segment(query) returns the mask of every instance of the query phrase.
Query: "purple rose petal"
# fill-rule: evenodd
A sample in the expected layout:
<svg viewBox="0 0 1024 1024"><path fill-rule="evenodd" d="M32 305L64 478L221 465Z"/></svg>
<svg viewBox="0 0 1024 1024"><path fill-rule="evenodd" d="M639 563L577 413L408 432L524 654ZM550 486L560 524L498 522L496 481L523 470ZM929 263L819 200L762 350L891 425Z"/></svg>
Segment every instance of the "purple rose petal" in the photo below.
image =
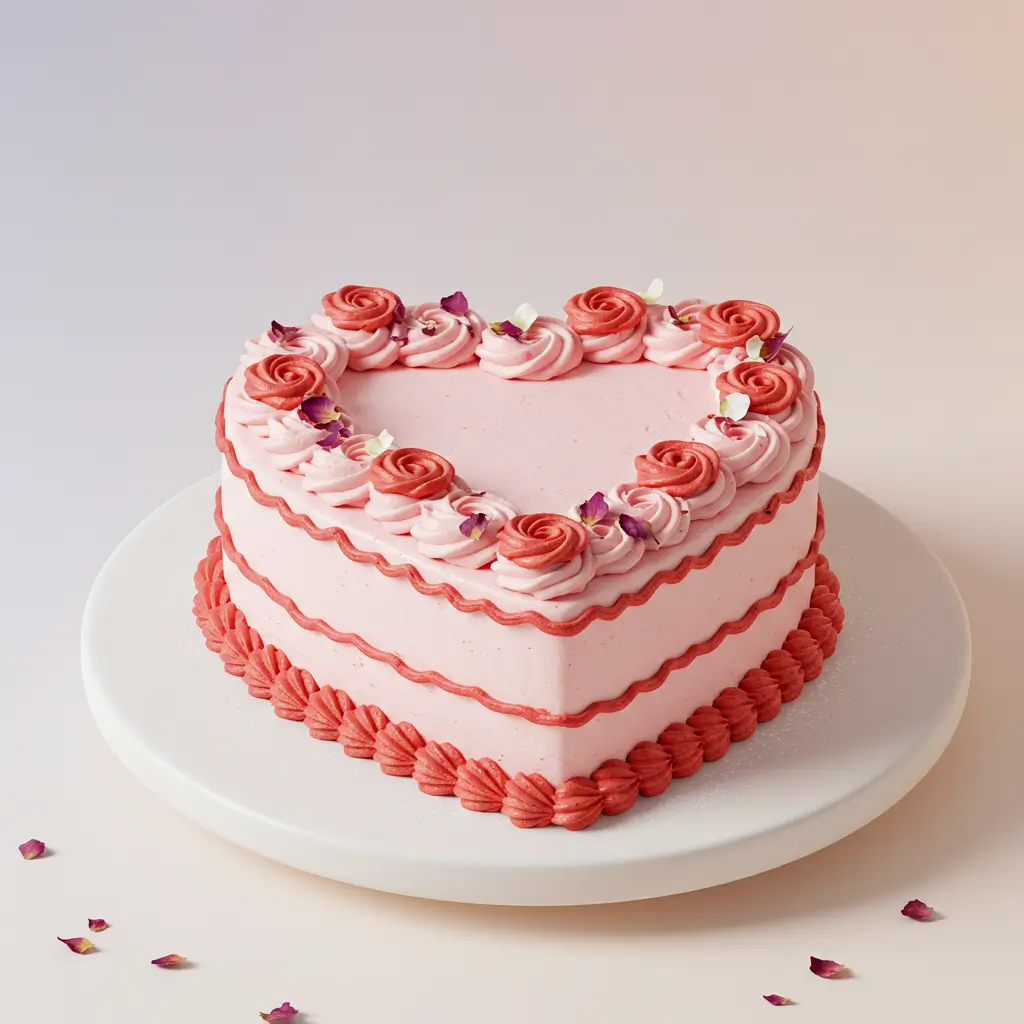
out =
<svg viewBox="0 0 1024 1024"><path fill-rule="evenodd" d="M433 336L436 334L437 324L434 320L418 318L417 322L420 326L422 333L427 336Z"/></svg>
<svg viewBox="0 0 1024 1024"><path fill-rule="evenodd" d="M335 420L324 427L327 432L326 436L317 441L317 445L327 450L331 450L340 446L342 440L351 436L351 431L343 426L340 420Z"/></svg>
<svg viewBox="0 0 1024 1024"><path fill-rule="evenodd" d="M776 358L783 344L791 331L791 329L781 334L778 334L763 343L761 353L762 359L766 362L770 362Z"/></svg>
<svg viewBox="0 0 1024 1024"><path fill-rule="evenodd" d="M468 301L462 291L457 291L454 293L444 297L440 300L440 305L442 309L456 316L463 316L468 312L469 308Z"/></svg>
<svg viewBox="0 0 1024 1024"><path fill-rule="evenodd" d="M497 325L500 332L513 338L518 341L523 336L523 330L509 320L506 320Z"/></svg>
<svg viewBox="0 0 1024 1024"><path fill-rule="evenodd" d="M467 517L461 522L459 528L461 533L465 536L473 540L477 540L482 536L486 529L489 521L487 516L483 512L478 512Z"/></svg>
<svg viewBox="0 0 1024 1024"><path fill-rule="evenodd" d="M720 415L713 417L713 423L720 433L724 436L733 436L731 432L736 425L736 421L729 417Z"/></svg>
<svg viewBox="0 0 1024 1024"><path fill-rule="evenodd" d="M609 507L604 494L596 491L590 498L578 507L581 522L585 525L592 526L608 515Z"/></svg>
<svg viewBox="0 0 1024 1024"><path fill-rule="evenodd" d="M654 539L648 522L640 518L631 516L627 514L621 514L619 517L619 524L625 533L629 536L635 539L645 541L649 539Z"/></svg>
<svg viewBox="0 0 1024 1024"><path fill-rule="evenodd" d="M301 414L311 423L318 426L325 426L330 423L337 421L340 415L333 402L325 394L306 398L300 405Z"/></svg>
<svg viewBox="0 0 1024 1024"><path fill-rule="evenodd" d="M269 339L273 342L279 344L293 339L301 332L301 328L294 326L285 326L273 319L267 333Z"/></svg>

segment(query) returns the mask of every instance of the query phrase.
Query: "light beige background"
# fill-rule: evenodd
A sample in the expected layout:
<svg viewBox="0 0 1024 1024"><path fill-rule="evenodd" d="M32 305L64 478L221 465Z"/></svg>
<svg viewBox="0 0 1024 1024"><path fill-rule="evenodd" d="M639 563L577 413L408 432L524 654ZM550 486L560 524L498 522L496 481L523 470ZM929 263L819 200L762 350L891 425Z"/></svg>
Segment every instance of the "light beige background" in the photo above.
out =
<svg viewBox="0 0 1024 1024"><path fill-rule="evenodd" d="M0 999L6 1016L49 1024L234 1024L287 998L306 1011L305 1024L666 1020L745 1022L771 1012L832 1024L878 1020L1006 1021L1024 1019L1019 988L1024 814L1021 674L1024 339L1020 3L972 2L485 3L14 3L0 8L0 292L3 298L3 712L0 716ZM717 890L638 905L551 911L454 908L363 892L297 874L225 845L163 809L113 760L90 725L78 680L77 622L89 583L110 549L153 506L214 467L210 422L217 393L243 342L273 316L289 322L310 313L321 293L350 280L381 282L413 298L462 288L483 312L503 313L525 298L550 311L577 289L607 281L641 288L657 273L679 294L756 297L776 305L816 363L829 431L825 468L885 504L915 528L951 568L971 613L976 645L974 687L962 728L935 772L897 808L857 835L803 862ZM97 957L75 958L56 942L99 914L114 922ZM805 970L809 953L847 961L856 977L828 984ZM946 919L918 927L897 913L911 896L933 903ZM14 847L32 834L51 842L55 857L25 865ZM161 974L147 961L172 950L195 959L195 970ZM775 990L800 1004L773 1011L759 997Z"/></svg>

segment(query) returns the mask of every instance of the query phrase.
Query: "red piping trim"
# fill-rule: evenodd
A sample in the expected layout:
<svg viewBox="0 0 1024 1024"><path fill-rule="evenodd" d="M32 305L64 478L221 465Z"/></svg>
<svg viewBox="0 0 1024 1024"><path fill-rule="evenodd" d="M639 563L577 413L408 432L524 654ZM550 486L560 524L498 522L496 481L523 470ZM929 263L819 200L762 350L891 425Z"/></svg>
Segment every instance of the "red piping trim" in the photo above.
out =
<svg viewBox="0 0 1024 1024"><path fill-rule="evenodd" d="M380 650L357 634L339 631L321 619L308 617L298 607L293 599L285 595L266 577L254 570L234 545L230 530L222 516L220 491L218 489L214 516L222 541L224 553L248 581L261 588L267 596L285 610L298 625L307 630L319 633L335 642L355 646L364 656L388 665L411 682L435 685L449 693L473 699L491 711L517 716L537 725L576 728L586 724L597 715L617 712L629 705L638 694L659 689L672 672L686 667L698 657L716 649L727 636L745 632L762 611L779 606L787 590L815 563L824 530L824 518L819 498L816 529L807 554L798 561L790 572L781 578L772 594L755 601L740 619L722 624L709 639L692 645L680 655L667 659L652 676L632 683L618 697L594 701L578 713L562 714L495 699L480 687L458 684L436 671L413 669L397 654Z"/></svg>
<svg viewBox="0 0 1024 1024"><path fill-rule="evenodd" d="M724 547L738 545L747 539L754 526L771 521L781 505L793 502L801 492L804 483L818 472L825 435L825 428L819 400L817 404L817 435L808 466L797 471L789 489L772 496L764 510L752 513L736 531L717 536L707 550L699 556L686 556L675 569L658 571L638 592L622 595L610 606L591 606L569 621L556 622L535 611L507 613L486 598L466 599L451 583L428 583L414 565L389 563L383 555L356 548L341 527L320 528L305 514L296 513L282 497L268 494L261 489L253 472L239 464L234 446L225 433L224 404L223 397L216 415L216 443L233 475L245 482L252 498L259 504L276 509L287 524L303 529L311 538L320 541L334 541L349 560L372 564L388 578L405 577L418 592L427 596L441 596L458 610L467 613L482 612L500 625L531 625L549 635L562 636L576 635L597 619L608 621L615 619L628 608L645 604L660 586L681 581L690 571L706 568Z"/></svg>

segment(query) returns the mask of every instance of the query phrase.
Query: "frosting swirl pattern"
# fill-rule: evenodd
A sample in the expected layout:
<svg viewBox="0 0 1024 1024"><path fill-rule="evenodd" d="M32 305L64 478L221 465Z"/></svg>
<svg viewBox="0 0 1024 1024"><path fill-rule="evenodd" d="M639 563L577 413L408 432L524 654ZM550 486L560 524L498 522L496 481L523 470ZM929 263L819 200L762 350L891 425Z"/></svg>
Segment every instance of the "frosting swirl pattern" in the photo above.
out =
<svg viewBox="0 0 1024 1024"><path fill-rule="evenodd" d="M326 431L315 426L302 417L298 410L292 410L280 419L267 421L267 434L263 441L263 446L275 468L284 471L294 470L303 463L308 462L319 449L318 442L328 435Z"/></svg>
<svg viewBox="0 0 1024 1024"><path fill-rule="evenodd" d="M609 502L615 512L627 514L647 522L651 535L643 544L648 549L670 547L681 543L686 537L690 523L689 503L661 489L634 484L622 483L613 488L608 497Z"/></svg>
<svg viewBox="0 0 1024 1024"><path fill-rule="evenodd" d="M439 303L424 303L411 308L408 313L409 327L407 339L401 347L398 358L404 365L415 367L450 368L472 361L487 323L471 309L461 316L444 309Z"/></svg>
<svg viewBox="0 0 1024 1024"><path fill-rule="evenodd" d="M729 468L721 464L717 478L712 485L706 490L697 495L690 496L687 501L692 521L711 519L729 506L735 497L737 488L735 477Z"/></svg>
<svg viewBox="0 0 1024 1024"><path fill-rule="evenodd" d="M634 461L638 484L661 489L675 498L689 498L708 489L716 479L720 466L719 456L714 449L695 441L667 440L654 444L646 455L636 457Z"/></svg>
<svg viewBox="0 0 1024 1024"><path fill-rule="evenodd" d="M637 362L643 355L648 312L646 303L638 294L625 289L601 286L573 296L564 306L569 325L581 337L584 358L599 363L624 362Z"/></svg>
<svg viewBox="0 0 1024 1024"><path fill-rule="evenodd" d="M506 334L500 334L489 328L483 331L481 342L476 350L482 369L504 379L518 379L530 381L546 381L567 373L579 366L583 359L583 347L580 337L561 319L539 316L518 340Z"/></svg>
<svg viewBox="0 0 1024 1024"><path fill-rule="evenodd" d="M313 451L311 459L297 468L303 476L303 489L316 494L332 507L365 505L369 499L370 479L370 466L374 457L366 452L365 445L375 437L369 434L356 434L342 442L338 448L328 450L318 447Z"/></svg>
<svg viewBox="0 0 1024 1024"><path fill-rule="evenodd" d="M280 411L288 411L296 409L307 395L318 394L323 391L326 378L321 366L306 356L287 354L272 354L247 367L244 372L244 390L248 397Z"/></svg>
<svg viewBox="0 0 1024 1024"><path fill-rule="evenodd" d="M353 332L374 332L396 320L401 321L402 307L401 301L396 294L388 289L355 285L347 285L324 296L322 302L324 314L338 330Z"/></svg>
<svg viewBox="0 0 1024 1024"><path fill-rule="evenodd" d="M763 483L774 479L787 465L791 449L790 438L780 424L766 417L753 415L738 422L724 417L710 417L695 424L692 432L695 439L715 449L723 465L733 473L737 487L749 482Z"/></svg>
<svg viewBox="0 0 1024 1024"><path fill-rule="evenodd" d="M257 339L246 341L243 365L259 362L267 356L276 354L297 355L308 357L321 366L328 381L334 383L340 378L347 365L349 356L347 348L336 335L330 335L313 325L285 326L273 321L269 329Z"/></svg>
<svg viewBox="0 0 1024 1024"><path fill-rule="evenodd" d="M455 498L450 495L437 500L423 502L418 519L412 524L410 532L418 544L419 551L428 557L445 561L450 564L473 569L484 569L497 557L499 532L518 512L510 503L495 495L486 492L481 494L468 494ZM486 520L478 531L465 531L463 527L467 520L475 516L483 516Z"/></svg>
<svg viewBox="0 0 1024 1024"><path fill-rule="evenodd" d="M451 490L455 475L453 465L441 456L424 449L411 447L388 450L379 455L373 462L370 469L370 479L375 490L382 494L394 494L418 500L436 499L444 496Z"/></svg>
<svg viewBox="0 0 1024 1024"><path fill-rule="evenodd" d="M786 409L796 400L802 389L801 381L793 371L773 363L747 361L741 363L721 374L716 380L716 385L721 394L742 393L750 397L750 411L767 414L779 413Z"/></svg>
<svg viewBox="0 0 1024 1024"><path fill-rule="evenodd" d="M793 404L783 411L765 418L778 423L793 444L802 441L816 431L817 423L816 403L810 393L802 393ZM760 419L761 415L754 415L747 418Z"/></svg>
<svg viewBox="0 0 1024 1024"><path fill-rule="evenodd" d="M649 306L643 340L645 358L660 365L693 369L705 369L715 356L717 350L699 341L698 314L708 304L703 300L690 297L672 306L657 304Z"/></svg>
<svg viewBox="0 0 1024 1024"><path fill-rule="evenodd" d="M580 522L549 512L517 516L504 526L499 535L498 557L491 566L499 586L511 591L530 595L541 600L549 600L581 592L596 574L595 560L588 543L586 528Z"/></svg>
<svg viewBox="0 0 1024 1024"><path fill-rule="evenodd" d="M700 340L705 344L713 347L728 348L743 346L752 338L756 336L766 341L778 334L780 325L778 314L771 307L747 300L735 299L709 305L701 310L699 316L699 328Z"/></svg>

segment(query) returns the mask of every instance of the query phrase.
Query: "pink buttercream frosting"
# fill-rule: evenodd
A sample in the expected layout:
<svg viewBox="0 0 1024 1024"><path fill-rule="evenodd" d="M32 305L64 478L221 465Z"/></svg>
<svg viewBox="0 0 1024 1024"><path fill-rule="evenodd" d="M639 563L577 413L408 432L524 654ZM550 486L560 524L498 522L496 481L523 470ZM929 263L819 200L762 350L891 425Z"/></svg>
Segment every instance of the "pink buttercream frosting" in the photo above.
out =
<svg viewBox="0 0 1024 1024"><path fill-rule="evenodd" d="M342 442L338 448L330 450L318 448L309 461L299 466L299 471L303 476L303 489L316 494L332 507L365 505L369 499L370 477L370 466L374 457L366 452L365 446L374 436L369 434L356 434Z"/></svg>
<svg viewBox="0 0 1024 1024"><path fill-rule="evenodd" d="M553 317L539 316L519 340L486 328L483 332L480 345L475 349L483 370L502 378L536 381L549 380L567 373L579 366L583 359L583 345L580 338L565 321Z"/></svg>
<svg viewBox="0 0 1024 1024"><path fill-rule="evenodd" d="M693 369L705 369L716 357L717 350L700 342L698 318L700 312L707 304L704 300L696 298L684 299L672 306L653 304L648 309L644 339L644 357L650 361L666 366Z"/></svg>
<svg viewBox="0 0 1024 1024"><path fill-rule="evenodd" d="M423 502L419 499L395 493L383 493L375 489L371 483L369 490L369 498L365 508L366 513L380 524L387 532L398 535L410 533L412 526L420 514Z"/></svg>
<svg viewBox="0 0 1024 1024"><path fill-rule="evenodd" d="M644 543L647 548L671 547L680 543L685 539L690 523L689 506L693 499L676 498L660 489L627 483L617 485L609 492L608 500L615 514L624 513L647 522L652 536Z"/></svg>
<svg viewBox="0 0 1024 1024"><path fill-rule="evenodd" d="M737 488L736 480L731 470L725 464L720 464L718 476L709 488L697 495L690 496L686 500L692 520L704 520L711 519L729 506L735 497Z"/></svg>
<svg viewBox="0 0 1024 1024"><path fill-rule="evenodd" d="M463 495L454 499L451 495L437 500L423 502L419 516L411 526L411 534L418 544L419 551L429 557L467 568L480 569L487 567L497 557L498 533L507 522L518 514L518 510L504 499L489 493ZM462 527L468 518L481 514L488 520L478 538L464 533Z"/></svg>
<svg viewBox="0 0 1024 1024"><path fill-rule="evenodd" d="M817 422L815 401L812 394L803 392L793 404L783 411L767 417L771 421L778 423L793 444L803 440L816 430Z"/></svg>
<svg viewBox="0 0 1024 1024"><path fill-rule="evenodd" d="M794 371L802 383L804 393L813 394L815 383L813 366L804 354L794 346L784 342L772 363ZM714 381L721 373L731 370L739 364L750 359L744 346L731 349L713 349L714 357L705 367Z"/></svg>
<svg viewBox="0 0 1024 1024"><path fill-rule="evenodd" d="M312 324L296 326L286 326L273 322L268 330L257 339L246 341L242 363L243 367L253 364L270 355L285 354L305 356L315 361L321 366L328 381L335 383L347 367L349 356L348 348L333 330L331 335Z"/></svg>
<svg viewBox="0 0 1024 1024"><path fill-rule="evenodd" d="M540 600L549 600L581 592L596 574L595 559L590 547L586 546L583 550L568 561L537 569L525 568L500 554L490 568L496 575L496 582L503 588L517 593L528 594Z"/></svg>
<svg viewBox="0 0 1024 1024"><path fill-rule="evenodd" d="M267 423L267 434L262 443L264 448L268 453L275 468L284 471L294 470L303 463L308 462L319 448L317 443L327 436L327 432L315 426L302 417L298 410L292 410L279 420L272 420Z"/></svg>
<svg viewBox="0 0 1024 1024"><path fill-rule="evenodd" d="M405 365L415 367L450 368L472 361L486 325L485 321L471 309L463 315L456 315L442 308L439 303L424 303L409 309L407 317L408 335L400 350L398 360Z"/></svg>
<svg viewBox="0 0 1024 1024"><path fill-rule="evenodd" d="M371 330L349 330L336 327L329 318L320 314L314 314L311 319L314 326L343 343L348 351L348 369L360 372L383 369L396 362L400 353L400 333L394 324L387 324Z"/></svg>
<svg viewBox="0 0 1024 1024"><path fill-rule="evenodd" d="M710 417L695 424L692 433L693 438L715 449L718 453L722 464L732 470L737 487L749 482L763 483L774 479L788 464L791 446L789 436L779 423L768 417L752 414L743 420L735 421L721 417Z"/></svg>

